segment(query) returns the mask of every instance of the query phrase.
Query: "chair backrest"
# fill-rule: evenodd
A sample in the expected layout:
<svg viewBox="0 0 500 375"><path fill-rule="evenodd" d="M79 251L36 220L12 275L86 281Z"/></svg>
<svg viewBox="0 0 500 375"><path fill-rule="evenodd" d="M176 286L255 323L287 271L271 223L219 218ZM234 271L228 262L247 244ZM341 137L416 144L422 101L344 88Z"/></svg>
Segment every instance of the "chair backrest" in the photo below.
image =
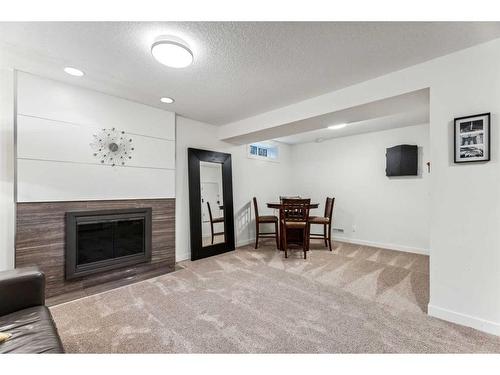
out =
<svg viewBox="0 0 500 375"><path fill-rule="evenodd" d="M213 220L211 208L209 201L207 201L207 205L209 216L209 217L211 224Z"/></svg>
<svg viewBox="0 0 500 375"><path fill-rule="evenodd" d="M256 219L258 219L259 215L258 206L256 197L253 197L253 201L255 214Z"/></svg>
<svg viewBox="0 0 500 375"><path fill-rule="evenodd" d="M281 219L285 220L285 222L300 221L300 222L305 221L307 222L309 218L310 204L310 199L304 199L286 198L281 201L282 207L280 211Z"/></svg>
<svg viewBox="0 0 500 375"><path fill-rule="evenodd" d="M334 197L330 198L328 197L326 198L325 209L325 214L324 216L330 219L331 222L333 210L335 198Z"/></svg>
<svg viewBox="0 0 500 375"><path fill-rule="evenodd" d="M281 196L279 197L280 201L280 202L284 200L285 199L301 199L301 197L297 195L298 196Z"/></svg>

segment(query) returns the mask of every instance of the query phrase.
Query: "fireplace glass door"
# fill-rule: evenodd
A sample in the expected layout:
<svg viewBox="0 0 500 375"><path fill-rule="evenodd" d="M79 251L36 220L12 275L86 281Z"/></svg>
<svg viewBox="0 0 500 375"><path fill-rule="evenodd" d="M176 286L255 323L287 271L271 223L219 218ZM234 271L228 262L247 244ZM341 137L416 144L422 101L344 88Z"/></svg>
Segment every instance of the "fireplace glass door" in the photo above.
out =
<svg viewBox="0 0 500 375"><path fill-rule="evenodd" d="M151 208L142 208L140 209L127 209L92 211L68 212L66 220L66 234L67 238L66 255L66 280L106 270L123 267L149 261L151 257Z"/></svg>
<svg viewBox="0 0 500 375"><path fill-rule="evenodd" d="M144 219L130 219L105 222L85 223L77 223L77 266L80 265L132 255L143 253L145 252L145 243L144 239L145 225Z"/></svg>

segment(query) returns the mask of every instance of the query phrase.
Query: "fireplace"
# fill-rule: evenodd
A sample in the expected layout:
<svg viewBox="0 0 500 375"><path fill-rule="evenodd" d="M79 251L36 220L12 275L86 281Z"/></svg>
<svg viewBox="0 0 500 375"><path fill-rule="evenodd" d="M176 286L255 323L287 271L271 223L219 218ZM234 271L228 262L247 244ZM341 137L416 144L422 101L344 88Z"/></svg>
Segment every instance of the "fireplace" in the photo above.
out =
<svg viewBox="0 0 500 375"><path fill-rule="evenodd" d="M152 212L151 208L140 208L136 209L124 209L89 211L66 212L66 252L65 256L66 268L65 276L67 280L117 268L128 266L151 261L151 228Z"/></svg>

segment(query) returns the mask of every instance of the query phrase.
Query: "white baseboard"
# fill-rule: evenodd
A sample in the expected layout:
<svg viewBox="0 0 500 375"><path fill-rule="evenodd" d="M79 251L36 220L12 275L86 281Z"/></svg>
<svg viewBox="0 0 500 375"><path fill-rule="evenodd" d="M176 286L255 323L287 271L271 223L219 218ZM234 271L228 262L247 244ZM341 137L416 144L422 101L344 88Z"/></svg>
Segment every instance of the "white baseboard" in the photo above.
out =
<svg viewBox="0 0 500 375"><path fill-rule="evenodd" d="M176 260L175 258L176 263L186 260L189 260L191 255L189 254L191 253L185 253L181 254L176 254Z"/></svg>
<svg viewBox="0 0 500 375"><path fill-rule="evenodd" d="M255 242L255 239L244 239L246 240L241 240L237 242L235 247L237 248L239 247L246 246L250 244Z"/></svg>
<svg viewBox="0 0 500 375"><path fill-rule="evenodd" d="M429 255L429 251L427 249L410 247L407 246L382 243L367 241L336 236L332 236L332 241L338 241L380 248L405 252L415 253L418 254ZM249 239L239 240L235 246L236 248L246 246L255 242L255 238L251 238ZM176 263L184 260L190 259L190 253L180 255L176 256Z"/></svg>
<svg viewBox="0 0 500 375"><path fill-rule="evenodd" d="M176 254L176 263L186 260L189 260L191 256L190 252L186 252L188 253L178 254ZM238 241L235 246L236 248L240 247L245 246L254 242L256 240L252 239L246 239L244 240Z"/></svg>
<svg viewBox="0 0 500 375"><path fill-rule="evenodd" d="M460 313L443 308L428 304L428 315L444 320L466 326L488 333L500 336L500 323L493 322L476 317Z"/></svg>
<svg viewBox="0 0 500 375"><path fill-rule="evenodd" d="M429 251L428 249L412 247L402 245L398 245L385 243L381 243L363 240L349 238L337 236L332 236L332 241L337 241L374 247L405 252L420 254L425 255L429 255ZM255 238L243 240L238 242L236 246L237 247L245 246L255 241Z"/></svg>
<svg viewBox="0 0 500 375"><path fill-rule="evenodd" d="M355 244L375 247L380 248L405 252L420 254L425 255L429 255L429 251L428 249L412 247L403 245L399 245L387 243L381 243L363 240L349 238L332 235L332 241L338 241L345 242Z"/></svg>

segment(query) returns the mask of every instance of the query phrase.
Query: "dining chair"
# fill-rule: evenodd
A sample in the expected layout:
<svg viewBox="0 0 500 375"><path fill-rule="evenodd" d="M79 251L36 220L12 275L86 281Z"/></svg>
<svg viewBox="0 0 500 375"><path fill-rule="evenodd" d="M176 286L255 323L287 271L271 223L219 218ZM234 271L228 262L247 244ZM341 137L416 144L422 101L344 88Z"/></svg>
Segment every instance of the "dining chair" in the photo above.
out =
<svg viewBox="0 0 500 375"><path fill-rule="evenodd" d="M309 219L309 225L314 224L323 225L323 234L310 233L309 235L310 239L324 239L325 246L329 247L329 250L332 251L331 238L331 234L332 216L335 198L334 197L330 198L327 196L325 206L324 216L311 216Z"/></svg>
<svg viewBox="0 0 500 375"><path fill-rule="evenodd" d="M211 243L213 246L214 242L214 238L215 236L224 235L224 231L220 232L214 232L214 224L219 223L224 223L224 217L213 218L210 204L207 200L207 206L209 215L211 232Z"/></svg>
<svg viewBox="0 0 500 375"><path fill-rule="evenodd" d="M253 197L253 202L255 214L256 232L256 236L255 249L259 248L258 247L259 238L275 238L277 247L279 250L278 221L278 217L273 215L259 216L258 206L256 197ZM271 224L274 223L275 228L275 232L260 232L260 224Z"/></svg>
<svg viewBox="0 0 500 375"><path fill-rule="evenodd" d="M297 195L293 196L280 196L279 198L281 203L285 199L301 199L301 196Z"/></svg>
<svg viewBox="0 0 500 375"><path fill-rule="evenodd" d="M292 230L301 234L302 249L304 253L304 259L307 259L307 252L309 249L309 223L310 199L298 199L295 198L291 199L283 199L281 202L282 207L280 210L280 221L283 229L282 232L283 249L285 252L285 258L288 258L288 250L290 234L292 234L287 231Z"/></svg>

